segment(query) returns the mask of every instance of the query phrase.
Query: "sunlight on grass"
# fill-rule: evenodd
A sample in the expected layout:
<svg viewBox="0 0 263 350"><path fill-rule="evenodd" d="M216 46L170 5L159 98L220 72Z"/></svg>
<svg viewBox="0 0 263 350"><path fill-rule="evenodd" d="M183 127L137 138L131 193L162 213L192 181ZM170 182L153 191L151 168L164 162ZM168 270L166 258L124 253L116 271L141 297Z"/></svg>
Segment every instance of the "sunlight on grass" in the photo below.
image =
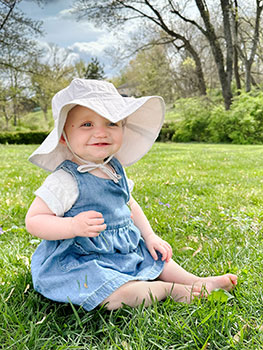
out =
<svg viewBox="0 0 263 350"><path fill-rule="evenodd" d="M140 203L156 232L171 244L176 261L189 271L202 276L231 272L239 274L239 285L233 293L215 292L206 300L196 300L190 305L175 303L170 299L147 308L141 306L135 309L127 307L114 312L107 312L104 308L86 312L83 308L51 302L33 291L30 271L30 257L40 241L26 232L24 222L25 213L34 197L33 193L43 181L47 174L42 170L30 164L27 159L36 146L18 146L0 145L1 157L0 167L1 171L0 186L1 196L0 219L0 339L3 349L124 349L261 349L263 345L263 296L262 287L263 255L262 251L263 191L263 146L212 145L196 144L155 144L152 150L140 162L126 169L128 176L135 181L134 196Z"/></svg>

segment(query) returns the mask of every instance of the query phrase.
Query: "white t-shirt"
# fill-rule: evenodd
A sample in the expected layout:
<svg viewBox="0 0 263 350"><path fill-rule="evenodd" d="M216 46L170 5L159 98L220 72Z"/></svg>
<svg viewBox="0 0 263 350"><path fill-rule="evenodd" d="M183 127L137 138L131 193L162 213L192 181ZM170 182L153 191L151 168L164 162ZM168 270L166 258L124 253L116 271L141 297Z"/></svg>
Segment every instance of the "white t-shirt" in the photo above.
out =
<svg viewBox="0 0 263 350"><path fill-rule="evenodd" d="M77 199L79 194L78 187L77 183L74 177L69 173L62 169L59 169L47 177L41 187L36 190L34 194L42 199L53 213L57 216L63 216L73 205ZM130 192L132 192L134 185L133 180L127 179Z"/></svg>

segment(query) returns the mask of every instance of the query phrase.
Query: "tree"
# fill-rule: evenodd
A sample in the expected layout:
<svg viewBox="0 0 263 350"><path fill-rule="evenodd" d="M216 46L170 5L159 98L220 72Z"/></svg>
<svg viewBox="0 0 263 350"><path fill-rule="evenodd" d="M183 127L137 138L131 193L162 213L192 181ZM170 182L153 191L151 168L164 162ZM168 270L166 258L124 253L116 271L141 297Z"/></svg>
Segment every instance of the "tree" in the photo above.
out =
<svg viewBox="0 0 263 350"><path fill-rule="evenodd" d="M111 26L118 26L130 20L142 20L146 23L153 23L167 34L174 39L174 43L175 47L179 48L183 47L190 54L194 61L196 70L201 86L205 86L201 61L197 48L193 44L192 40L177 30L177 23L181 22L191 25L193 31L198 31L206 38L213 56L216 66L226 109L229 109L232 99L232 91L231 87L233 72L233 65L237 57L234 56L236 47L233 42L232 23L232 10L234 5L232 0L218 0L217 2L206 0L192 0L181 2L176 2L172 0L165 0L161 1L153 0L139 0L135 1L129 0L92 0L88 1L84 0L80 0L76 2L75 12L79 14L79 18L83 18L87 17L98 23L104 22ZM212 14L216 5L220 5L220 21L221 25L217 26L218 21L214 22ZM201 19L197 19L197 10ZM221 35L221 28L223 28L223 38ZM257 5L263 2L257 0ZM191 8L195 5L195 11ZM196 13L193 17L192 13Z"/></svg>
<svg viewBox="0 0 263 350"><path fill-rule="evenodd" d="M82 59L78 61L74 64L75 74L78 78L84 78L86 70L86 64Z"/></svg>
<svg viewBox="0 0 263 350"><path fill-rule="evenodd" d="M105 75L103 66L99 63L98 59L95 57L96 58L91 58L91 61L87 64L82 60L80 60L74 64L74 66L76 73L79 78L92 79L102 80L105 79Z"/></svg>
<svg viewBox="0 0 263 350"><path fill-rule="evenodd" d="M101 80L105 79L104 74L104 69L102 65L99 62L97 58L92 58L90 63L87 65L84 77L87 79L96 79Z"/></svg>
<svg viewBox="0 0 263 350"><path fill-rule="evenodd" d="M12 0L8 1L0 0L0 48L1 52L0 61L0 82L2 81L6 93L1 92L1 116L5 118L7 128L8 124L12 117L15 125L23 112L26 98L33 94L34 99L42 109L46 120L47 118L47 111L50 106L51 98L55 92L64 87L73 76L73 66L65 66L66 55L61 54L54 46L50 46L50 54L46 55L46 61L43 61L43 51L32 38L37 35L42 35L41 21L34 21L24 15L16 6L22 0ZM47 0L34 0L38 3L45 3ZM32 83L32 88L29 90L30 82Z"/></svg>
<svg viewBox="0 0 263 350"><path fill-rule="evenodd" d="M39 21L34 21L24 15L24 13L16 9L16 5L22 0L12 0L8 1L0 0L0 50L1 54L0 59L0 69L5 69L10 66L9 56L13 54L17 59L12 62L14 69L25 71L27 70L27 65L20 66L20 57L29 57L31 58L39 54L39 49L35 42L32 38L42 34L42 23ZM34 0L39 3L45 0Z"/></svg>
<svg viewBox="0 0 263 350"><path fill-rule="evenodd" d="M11 91L5 87L1 84L0 87L0 116L3 116L5 123L4 129L5 128L7 131L9 127L9 122L13 116L12 114L11 103L12 100Z"/></svg>
<svg viewBox="0 0 263 350"><path fill-rule="evenodd" d="M1 0L0 2L1 8L0 17L2 20L0 24L0 30L2 30L8 20L8 19L12 13L16 4L19 2L17 1L9 1ZM6 13L2 10L6 7L7 8L7 12Z"/></svg>
<svg viewBox="0 0 263 350"><path fill-rule="evenodd" d="M133 88L133 93L138 96L145 95L162 95L167 102L172 102L174 97L174 75L165 51L164 46L156 46L147 51L140 51L124 70L122 74L122 81L128 82L129 86Z"/></svg>
<svg viewBox="0 0 263 350"><path fill-rule="evenodd" d="M233 66L234 74L236 82L236 85L238 93L240 93L241 87L241 83L239 71L239 66L238 57L239 59L238 52L238 4L237 0L234 0L232 6L232 23L233 43Z"/></svg>
<svg viewBox="0 0 263 350"><path fill-rule="evenodd" d="M21 73L17 71L10 69L9 75L7 80L0 82L0 117L3 117L5 121L5 129L8 130L10 121L13 120L13 125L16 127L21 116L25 109L25 101L27 100L27 96L26 87L20 82L24 80L21 77Z"/></svg>
<svg viewBox="0 0 263 350"><path fill-rule="evenodd" d="M263 0L256 0L256 9L255 18L251 19L251 11L247 11L250 15L246 18L245 16L243 17L239 14L239 10L238 5L236 0L234 3L234 16L236 43L237 54L239 55L243 63L245 70L245 89L248 93L251 89L251 78L252 80L251 72L252 66L254 62L259 41L259 37L260 19L262 14L263 6Z"/></svg>
<svg viewBox="0 0 263 350"><path fill-rule="evenodd" d="M173 13L186 22L191 24L203 34L206 38L210 46L217 68L223 96L226 109L229 109L232 101L232 91L231 86L233 70L233 46L231 29L230 16L230 10L231 8L229 0L220 0L221 9L222 13L222 19L224 31L224 37L226 52L225 58L224 56L224 52L220 43L219 37L216 33L216 29L212 23L211 19L211 15L207 4L205 0L195 0L195 3L203 21L204 27L194 20L184 16L180 10L173 5Z"/></svg>
<svg viewBox="0 0 263 350"><path fill-rule="evenodd" d="M8 107L4 113L5 118L7 121L7 111L11 117L9 119L13 118L13 123L16 127L21 111L21 106L20 101L25 97L27 93L28 83L28 79L24 73L19 70L14 68L14 66L23 66L28 64L28 57L19 56L19 52L16 57L14 50L7 48L5 52L5 57L6 65L5 69L0 70L0 77L2 81L2 85L6 92L7 93L1 94L1 98L7 101Z"/></svg>
<svg viewBox="0 0 263 350"><path fill-rule="evenodd" d="M8 22L9 17L11 17L15 11L14 11L17 4L18 4L23 0L0 0L0 32ZM46 0L35 0L35 2L39 4L45 3L48 1ZM30 0L33 1L34 3L34 0Z"/></svg>
<svg viewBox="0 0 263 350"><path fill-rule="evenodd" d="M198 87L201 95L206 95L206 86L200 57L197 50L193 46L188 38L175 29L173 25L170 25L169 20L165 21L165 15L167 12L167 6L171 6L165 4L167 1L155 1L143 0L135 2L131 0L106 0L108 1L100 0L98 1L92 0L88 2L85 0L80 0L75 3L75 11L78 15L79 19L88 18L101 26L101 21L113 27L120 25L127 21L137 19L145 20L151 22L163 31L170 36L170 42L172 42L177 51L178 50L184 49L188 51L195 63L195 73L197 76ZM162 9L165 13L162 17ZM160 3L163 4L163 10L161 7ZM153 1L156 5L152 5Z"/></svg>
<svg viewBox="0 0 263 350"><path fill-rule="evenodd" d="M5 89L8 93L4 97L1 93L1 99L6 99L7 105L1 113L5 118L7 123L12 117L14 125L17 125L17 120L22 112L21 105L21 99L24 99L27 93L28 79L27 74L30 72L31 62L42 53L40 49L32 37L42 34L41 22L32 20L24 15L24 13L17 9L17 4L22 0L0 0L0 79L4 84ZM39 3L44 2L44 0L34 0Z"/></svg>
<svg viewBox="0 0 263 350"><path fill-rule="evenodd" d="M36 58L32 64L31 69L33 73L31 74L32 94L34 100L42 110L46 121L48 120L47 116L48 110L51 104L51 100L55 93L60 90L67 86L73 77L74 73L74 67L67 62L70 53L67 51L61 50L58 46L50 44L47 52L46 53L46 57L44 62Z"/></svg>

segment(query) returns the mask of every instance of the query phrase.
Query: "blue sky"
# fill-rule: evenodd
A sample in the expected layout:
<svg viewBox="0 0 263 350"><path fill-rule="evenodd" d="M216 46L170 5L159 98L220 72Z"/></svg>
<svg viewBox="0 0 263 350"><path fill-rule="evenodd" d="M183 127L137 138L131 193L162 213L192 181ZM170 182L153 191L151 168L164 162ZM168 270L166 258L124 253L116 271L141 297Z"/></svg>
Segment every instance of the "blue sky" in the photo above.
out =
<svg viewBox="0 0 263 350"><path fill-rule="evenodd" d="M30 0L22 0L18 7L20 9L30 18L36 20L42 20L45 34L44 37L37 38L41 44L49 43L53 43L63 48L71 50L75 59L80 58L87 62L90 61L91 57L97 57L100 63L104 65L104 71L108 77L115 74L111 63L109 57L105 54L104 50L113 46L116 44L116 36L106 28L96 28L91 22L85 21L77 22L77 21L70 12L73 1L71 0L51 0L45 5L39 6Z"/></svg>

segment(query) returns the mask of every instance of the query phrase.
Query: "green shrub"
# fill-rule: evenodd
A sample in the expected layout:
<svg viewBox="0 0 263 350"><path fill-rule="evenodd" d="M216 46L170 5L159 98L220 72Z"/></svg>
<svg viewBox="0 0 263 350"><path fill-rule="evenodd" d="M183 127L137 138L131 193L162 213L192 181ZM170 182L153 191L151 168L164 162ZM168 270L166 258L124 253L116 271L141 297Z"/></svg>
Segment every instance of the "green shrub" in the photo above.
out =
<svg viewBox="0 0 263 350"><path fill-rule="evenodd" d="M207 140L208 142L217 143L231 143L232 141L230 137L229 136L229 128L231 124L228 111L226 111L223 105L219 105L215 107L211 110L211 111L209 123L207 130L209 135Z"/></svg>
<svg viewBox="0 0 263 350"><path fill-rule="evenodd" d="M188 142L195 141L202 142L207 141L207 129L209 121L209 117L199 116L196 117L191 119L189 118L179 123L178 128L174 134L172 138L172 141L181 142Z"/></svg>
<svg viewBox="0 0 263 350"><path fill-rule="evenodd" d="M167 122L165 123L164 123L159 135L157 139L157 141L164 142L171 141L174 134L176 130L176 123L172 122Z"/></svg>
<svg viewBox="0 0 263 350"><path fill-rule="evenodd" d="M201 98L196 98L192 98L184 99L184 104L180 99L179 104L180 109L181 107L181 120L177 124L176 131L172 137L172 141L181 142L199 141L197 142L207 141L208 135L208 128L210 116L211 106L211 102L207 97ZM176 103L175 106L176 109Z"/></svg>
<svg viewBox="0 0 263 350"><path fill-rule="evenodd" d="M253 91L249 93L244 92L234 98L230 110L226 111L222 103L213 104L209 98L189 98L179 100L174 106L176 118L176 122L173 126L174 131L172 137L172 141L179 142L190 142L194 141L201 142L226 143L245 144L259 144L263 143L263 92L259 91ZM170 128L166 126L164 132ZM171 110L169 115L173 115Z"/></svg>
<svg viewBox="0 0 263 350"><path fill-rule="evenodd" d="M259 92L255 93L254 91L250 93L244 92L234 98L229 112L224 110L223 106L216 106L211 112L211 116L209 126L210 137L209 141L214 142L225 142L239 144L257 144L263 142L263 110L262 106L263 100L263 93Z"/></svg>
<svg viewBox="0 0 263 350"><path fill-rule="evenodd" d="M253 91L249 93L242 93L234 98L231 108L229 112L229 117L228 134L233 143L240 144L257 144L263 142L263 92L259 91Z"/></svg>
<svg viewBox="0 0 263 350"><path fill-rule="evenodd" d="M47 137L48 133L49 132L39 132L32 131L28 132L0 132L0 144L38 144L42 143L45 138Z"/></svg>

